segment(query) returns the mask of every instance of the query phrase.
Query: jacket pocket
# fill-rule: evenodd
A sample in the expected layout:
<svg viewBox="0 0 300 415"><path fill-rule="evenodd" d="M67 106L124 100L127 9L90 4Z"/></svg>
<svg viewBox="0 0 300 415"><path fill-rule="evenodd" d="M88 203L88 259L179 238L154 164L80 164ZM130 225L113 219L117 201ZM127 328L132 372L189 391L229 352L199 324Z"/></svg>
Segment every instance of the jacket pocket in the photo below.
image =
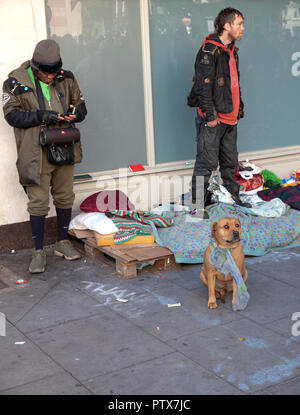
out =
<svg viewBox="0 0 300 415"><path fill-rule="evenodd" d="M224 75L218 75L215 82L214 87L214 98L215 106L218 112L226 112L225 101L226 81L226 79Z"/></svg>

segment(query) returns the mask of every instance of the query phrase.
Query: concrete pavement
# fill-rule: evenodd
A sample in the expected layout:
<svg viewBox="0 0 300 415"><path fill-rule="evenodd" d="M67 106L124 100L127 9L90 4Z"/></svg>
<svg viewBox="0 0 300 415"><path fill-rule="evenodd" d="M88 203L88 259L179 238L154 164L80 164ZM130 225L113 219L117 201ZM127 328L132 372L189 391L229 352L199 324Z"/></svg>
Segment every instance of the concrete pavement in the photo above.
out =
<svg viewBox="0 0 300 415"><path fill-rule="evenodd" d="M251 298L245 311L232 312L230 296L215 310L207 309L207 290L198 279L202 265L180 265L177 269L161 272L150 266L138 271L137 279L123 280L117 275L112 265L84 257L80 260L70 262L54 256L50 245L47 249L47 271L43 274L31 276L27 270L32 251L26 250L0 256L0 310L6 321L6 336L0 336L1 353L0 366L0 394L5 395L159 395L259 395L300 394L300 248L280 250L261 257L247 257L246 264L249 274L247 285ZM17 279L26 279L28 283L16 284ZM178 302L181 306L167 307Z"/></svg>

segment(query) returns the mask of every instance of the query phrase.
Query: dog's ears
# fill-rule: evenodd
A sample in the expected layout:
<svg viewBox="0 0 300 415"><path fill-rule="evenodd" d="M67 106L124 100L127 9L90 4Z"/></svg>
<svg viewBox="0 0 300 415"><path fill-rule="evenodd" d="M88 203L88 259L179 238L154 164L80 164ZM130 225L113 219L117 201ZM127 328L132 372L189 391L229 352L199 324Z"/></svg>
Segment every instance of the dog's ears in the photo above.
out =
<svg viewBox="0 0 300 415"><path fill-rule="evenodd" d="M216 230L217 224L217 222L215 222L212 224L211 231L211 235L214 239Z"/></svg>

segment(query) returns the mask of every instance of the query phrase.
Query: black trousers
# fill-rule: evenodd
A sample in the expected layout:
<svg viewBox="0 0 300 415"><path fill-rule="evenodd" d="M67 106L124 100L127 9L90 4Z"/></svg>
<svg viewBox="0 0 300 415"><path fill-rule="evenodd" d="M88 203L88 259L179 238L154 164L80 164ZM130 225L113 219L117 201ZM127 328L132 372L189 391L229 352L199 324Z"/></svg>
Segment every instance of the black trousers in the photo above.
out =
<svg viewBox="0 0 300 415"><path fill-rule="evenodd" d="M210 178L212 171L216 170L219 164L221 177L223 181L223 184L228 190L236 188L237 183L234 179L234 170L238 168L237 134L237 125L218 124L214 127L208 127L205 123L204 119L197 114L196 121L197 143L197 151L192 180L192 197L195 198L197 185L197 177L202 176L204 177L204 191L207 187L209 178ZM196 193L199 194L199 188Z"/></svg>

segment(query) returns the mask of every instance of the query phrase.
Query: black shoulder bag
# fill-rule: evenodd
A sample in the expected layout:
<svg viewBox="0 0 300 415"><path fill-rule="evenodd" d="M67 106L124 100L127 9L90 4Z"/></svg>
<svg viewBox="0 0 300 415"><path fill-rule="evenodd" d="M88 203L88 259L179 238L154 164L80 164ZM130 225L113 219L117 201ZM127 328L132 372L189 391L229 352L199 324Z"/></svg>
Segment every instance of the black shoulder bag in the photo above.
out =
<svg viewBox="0 0 300 415"><path fill-rule="evenodd" d="M41 146L47 148L47 158L50 163L56 165L63 165L74 164L74 143L80 141L80 131L73 126L66 128L56 128L54 129L46 128L46 124L43 122L41 126L40 141ZM39 105L41 110L45 110L45 104L43 95L40 84L37 78L35 78L36 89ZM64 97L59 85L55 82L55 86L64 111L67 112Z"/></svg>

